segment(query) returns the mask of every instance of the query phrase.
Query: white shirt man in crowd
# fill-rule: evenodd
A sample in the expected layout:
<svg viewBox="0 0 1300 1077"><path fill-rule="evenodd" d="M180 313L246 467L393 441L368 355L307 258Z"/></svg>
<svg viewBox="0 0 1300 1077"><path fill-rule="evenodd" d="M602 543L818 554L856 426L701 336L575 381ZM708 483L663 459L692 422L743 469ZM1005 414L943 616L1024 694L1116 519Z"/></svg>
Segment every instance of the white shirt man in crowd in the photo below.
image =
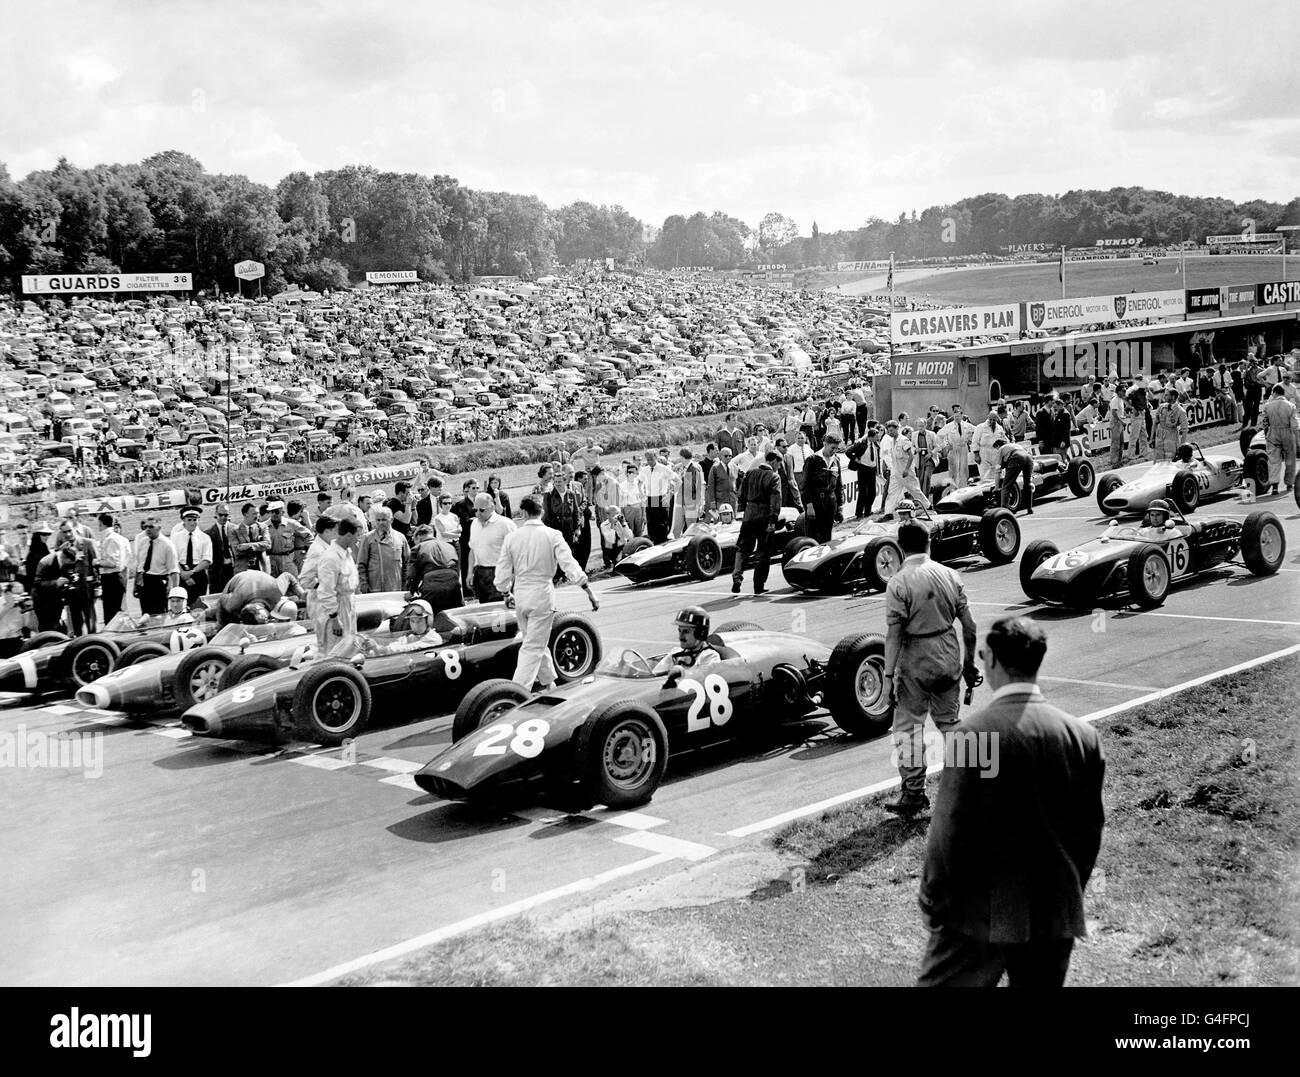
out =
<svg viewBox="0 0 1300 1077"><path fill-rule="evenodd" d="M134 541L135 591L145 615L162 615L166 610L168 592L179 583L179 566L175 547L169 539L161 535L159 518L155 515L147 517L142 521L143 529Z"/></svg>
<svg viewBox="0 0 1300 1077"><path fill-rule="evenodd" d="M993 443L1000 428L996 419L996 409L990 407L987 419L975 426L972 434L971 447L978 457L981 481L996 481L998 474L998 455L993 448Z"/></svg>
<svg viewBox="0 0 1300 1077"><path fill-rule="evenodd" d="M182 522L173 528L170 537L178 556L180 586L185 587L191 607L198 604L200 597L209 592L209 572L213 559L212 539L198 526L201 513L199 509L191 507L182 512Z"/></svg>
<svg viewBox="0 0 1300 1077"><path fill-rule="evenodd" d="M495 573L506 538L517 529L512 520L496 512L492 497L484 492L475 496L474 509L475 517L471 524L471 531L469 543L469 578L475 594L480 602L500 601L504 597L494 586Z"/></svg>
<svg viewBox="0 0 1300 1077"><path fill-rule="evenodd" d="M110 513L104 513L97 517L100 529L98 565L102 590L103 618L105 625L121 610L134 565L133 551L130 543L117 529L116 522Z"/></svg>

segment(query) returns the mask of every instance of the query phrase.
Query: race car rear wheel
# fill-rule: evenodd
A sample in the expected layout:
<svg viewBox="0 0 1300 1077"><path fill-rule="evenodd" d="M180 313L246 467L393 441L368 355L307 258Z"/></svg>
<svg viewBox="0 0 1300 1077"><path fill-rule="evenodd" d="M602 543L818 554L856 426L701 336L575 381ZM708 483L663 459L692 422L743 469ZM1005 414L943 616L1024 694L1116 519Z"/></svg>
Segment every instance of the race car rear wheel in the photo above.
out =
<svg viewBox="0 0 1300 1077"><path fill-rule="evenodd" d="M367 724L371 707L371 692L364 676L353 667L340 661L309 667L296 688L292 703L292 710L296 735L302 739L333 746L357 734Z"/></svg>
<svg viewBox="0 0 1300 1077"><path fill-rule="evenodd" d="M272 656L263 654L245 654L234 658L221 675L217 691L224 691L229 688L282 668L282 663Z"/></svg>
<svg viewBox="0 0 1300 1077"><path fill-rule="evenodd" d="M751 622L737 621L732 622L727 622L714 630L717 633L721 633L737 631L762 631L761 626Z"/></svg>
<svg viewBox="0 0 1300 1077"><path fill-rule="evenodd" d="M1096 482L1096 475L1094 467L1090 461L1080 458L1075 458L1070 461L1067 470L1067 482L1071 491L1075 497L1085 497L1092 493Z"/></svg>
<svg viewBox="0 0 1300 1077"><path fill-rule="evenodd" d="M804 550L815 548L818 544L815 539L806 536L793 539L786 544L782 553L782 569L786 567L794 557Z"/></svg>
<svg viewBox="0 0 1300 1077"><path fill-rule="evenodd" d="M716 578L721 568L722 560L722 553L718 542L709 535L694 537L685 549L684 560L687 573L697 580L708 581Z"/></svg>
<svg viewBox="0 0 1300 1077"><path fill-rule="evenodd" d="M1029 543L1022 554L1019 567L1019 574L1022 591L1033 602L1043 601L1032 581L1033 573L1043 562L1059 553L1059 549L1054 542L1040 538Z"/></svg>
<svg viewBox="0 0 1300 1077"><path fill-rule="evenodd" d="M1124 480L1118 475L1111 474L1103 476L1097 485L1096 492L1097 503L1101 512L1108 516L1118 515L1120 510L1106 507L1105 501L1114 491L1124 484Z"/></svg>
<svg viewBox="0 0 1300 1077"><path fill-rule="evenodd" d="M78 689L114 671L120 654L120 649L112 640L94 636L87 636L72 641L65 649L60 657L60 666L66 678Z"/></svg>
<svg viewBox="0 0 1300 1077"><path fill-rule="evenodd" d="M884 674L884 638L878 634L864 633L842 639L832 651L827 668L824 702L836 724L851 737L862 738L878 735L888 730L892 724L893 709L889 701L889 686Z"/></svg>
<svg viewBox="0 0 1300 1077"><path fill-rule="evenodd" d="M863 577L870 589L882 591L886 588L888 581L901 567L903 559L900 549L891 539L879 538L872 541L863 553L861 561Z"/></svg>
<svg viewBox="0 0 1300 1077"><path fill-rule="evenodd" d="M1176 475L1169 488L1169 494L1180 511L1185 514L1193 512L1199 503L1200 488L1195 476L1190 470L1180 470Z"/></svg>
<svg viewBox="0 0 1300 1077"><path fill-rule="evenodd" d="M122 669L142 661L166 655L170 653L167 647L159 642L148 640L143 640L129 644L122 649L115 668Z"/></svg>
<svg viewBox="0 0 1300 1077"><path fill-rule="evenodd" d="M563 683L579 680L589 675L600 661L602 654L600 639L597 630L590 620L580 614L567 613L557 615L554 620L549 645L552 661L556 669L558 680Z"/></svg>
<svg viewBox="0 0 1300 1077"><path fill-rule="evenodd" d="M1028 507L1024 504L1023 489L1023 484L1019 480L1006 491L1006 503L1003 507L1014 513ZM989 494L985 502L986 506L991 503L995 505L999 505L1003 495L1003 490L995 488Z"/></svg>
<svg viewBox="0 0 1300 1077"><path fill-rule="evenodd" d="M662 779L667 764L668 736L662 721L654 710L643 702L624 700L611 703L595 712L579 729L575 737L574 760L584 792L594 802L616 809L633 808L650 800Z"/></svg>
<svg viewBox="0 0 1300 1077"><path fill-rule="evenodd" d="M1257 428L1253 427L1246 427L1240 432L1239 439L1239 446L1243 460L1248 457L1251 443L1258 432Z"/></svg>
<svg viewBox="0 0 1300 1077"><path fill-rule="evenodd" d="M211 647L203 647L188 652L181 658L173 677L173 688L177 706L183 710L208 699L219 692L223 676L236 658L222 649Z"/></svg>
<svg viewBox="0 0 1300 1077"><path fill-rule="evenodd" d="M496 678L481 683L470 689L462 699L455 713L452 729L452 742L457 743L472 732L488 724L517 705L526 701L531 697L523 687L508 679Z"/></svg>
<svg viewBox="0 0 1300 1077"><path fill-rule="evenodd" d="M1241 547L1243 560L1251 574L1259 576L1275 574L1280 568L1286 552L1286 540L1284 532L1276 515L1266 510L1257 510L1249 514L1243 524Z"/></svg>
<svg viewBox="0 0 1300 1077"><path fill-rule="evenodd" d="M986 511L981 518L979 533L980 548L986 559L995 564L1009 563L1015 559L1021 545L1021 532L1014 513L1007 509L999 508Z"/></svg>
<svg viewBox="0 0 1300 1077"><path fill-rule="evenodd" d="M72 638L63 632L53 631L45 631L36 633L26 640L19 649L19 653L27 652L58 643L66 643Z"/></svg>
<svg viewBox="0 0 1300 1077"><path fill-rule="evenodd" d="M1244 465L1243 478L1253 479L1257 493L1261 493L1269 488L1269 470L1267 453L1256 451L1247 455Z"/></svg>
<svg viewBox="0 0 1300 1077"><path fill-rule="evenodd" d="M653 544L649 538L645 536L641 536L632 539L624 547L622 554L624 558L640 551L650 548Z"/></svg>
<svg viewBox="0 0 1300 1077"><path fill-rule="evenodd" d="M1144 544L1130 554L1127 564L1127 576L1131 599L1138 606L1145 609L1159 607L1163 602L1169 589L1171 574L1168 560L1160 548L1152 544Z"/></svg>

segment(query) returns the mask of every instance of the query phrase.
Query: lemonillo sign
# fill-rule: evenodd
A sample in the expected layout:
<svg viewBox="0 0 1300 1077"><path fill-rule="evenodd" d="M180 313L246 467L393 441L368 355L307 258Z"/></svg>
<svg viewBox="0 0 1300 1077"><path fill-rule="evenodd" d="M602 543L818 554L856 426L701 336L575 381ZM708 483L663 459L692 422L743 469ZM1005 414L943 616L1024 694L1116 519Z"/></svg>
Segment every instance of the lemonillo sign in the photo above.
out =
<svg viewBox="0 0 1300 1077"><path fill-rule="evenodd" d="M368 271L365 275L366 283L375 284L398 283L415 283L419 281L415 270L396 270L394 271Z"/></svg>
<svg viewBox="0 0 1300 1077"><path fill-rule="evenodd" d="M22 275L22 290L26 294L105 293L147 291L192 291L192 273L105 273L97 274Z"/></svg>

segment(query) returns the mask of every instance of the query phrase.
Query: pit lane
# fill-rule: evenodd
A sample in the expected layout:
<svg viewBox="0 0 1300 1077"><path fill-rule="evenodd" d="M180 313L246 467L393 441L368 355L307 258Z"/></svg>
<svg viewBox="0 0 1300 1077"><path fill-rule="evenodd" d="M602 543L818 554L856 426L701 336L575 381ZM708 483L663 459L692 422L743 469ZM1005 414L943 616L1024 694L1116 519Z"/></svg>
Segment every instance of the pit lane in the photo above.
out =
<svg viewBox="0 0 1300 1077"><path fill-rule="evenodd" d="M625 880L644 882L759 839L768 822L894 777L888 741L849 742L827 721L808 721L767 739L674 761L654 801L633 813L594 811L571 817L532 804L486 812L436 800L415 788L409 775L451 739L449 716L366 732L348 753L302 745L285 749L191 738L170 719L135 724L63 701L0 709L0 731L102 733L103 776L50 768L0 768L6 826L0 838L7 878L0 895L0 974L10 984L258 984L317 979L391 948L410 948L507 914L569 906ZM1050 701L1076 714L1091 713L1294 644L1300 627L1300 516L1290 495L1246 506L1225 499L1203 506L1198 514L1243 517L1254 507L1270 508L1282 520L1289 546L1281 573L1257 580L1238 567L1212 573L1171 591L1161 609L1142 613L1121 609L1067 613L1028 606L1019 590L1017 567L970 564L962 574L980 630L1006 612L1027 612L1046 626L1050 643L1042 680ZM608 649L627 645L649 653L674 643L673 613L698 602L719 622L746 620L832 642L853 631L883 631L883 600L877 595L814 598L790 592L774 567L766 596L731 595L727 579L632 586L621 580L596 583L602 610L593 616ZM1046 536L1064 548L1095 535L1104 522L1092 499L1077 500L1055 494L1021 522L1024 542ZM564 589L561 608L583 610L582 593Z"/></svg>

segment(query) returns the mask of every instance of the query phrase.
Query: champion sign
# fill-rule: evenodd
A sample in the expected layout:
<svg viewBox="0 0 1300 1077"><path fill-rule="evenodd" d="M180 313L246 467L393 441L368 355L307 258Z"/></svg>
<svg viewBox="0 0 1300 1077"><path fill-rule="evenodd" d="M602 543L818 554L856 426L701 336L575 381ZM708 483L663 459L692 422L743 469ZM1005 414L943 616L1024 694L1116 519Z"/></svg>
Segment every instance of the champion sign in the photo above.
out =
<svg viewBox="0 0 1300 1077"><path fill-rule="evenodd" d="M890 316L892 339L897 342L948 340L987 335L1017 336L1021 327L1020 303L894 313Z"/></svg>

